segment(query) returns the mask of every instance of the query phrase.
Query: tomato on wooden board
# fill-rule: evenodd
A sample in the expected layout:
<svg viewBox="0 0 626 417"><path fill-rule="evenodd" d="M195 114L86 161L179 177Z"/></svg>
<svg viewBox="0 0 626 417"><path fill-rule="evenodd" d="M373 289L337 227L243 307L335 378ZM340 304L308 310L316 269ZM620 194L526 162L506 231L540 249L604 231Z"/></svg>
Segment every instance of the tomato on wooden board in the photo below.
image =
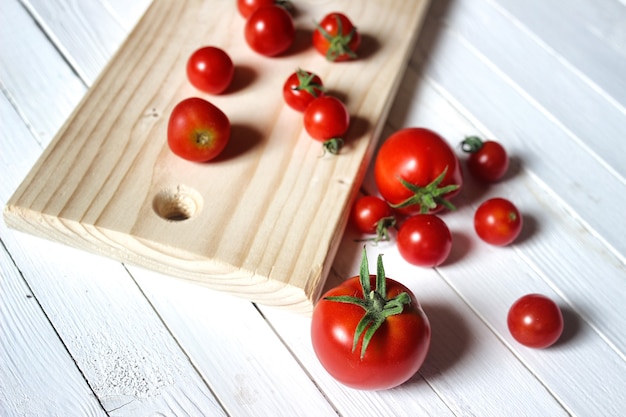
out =
<svg viewBox="0 0 626 417"><path fill-rule="evenodd" d="M342 101L332 96L324 96L314 99L307 107L304 112L303 121L305 129L310 136L314 139L324 143L324 149L335 155L344 143L343 137L349 128L350 120L350 116L346 107Z"/></svg>
<svg viewBox="0 0 626 417"><path fill-rule="evenodd" d="M192 85L202 91L211 94L219 94L226 90L232 81L234 74L234 65L229 55L223 50L217 47L211 46L206 46L195 51L188 60L186 69L188 78Z"/></svg>
<svg viewBox="0 0 626 417"><path fill-rule="evenodd" d="M376 238L371 239L376 242L390 240L389 229L395 226L396 221L391 208L385 201L375 196L368 195L360 197L356 200L351 211L350 217L353 223L361 233L370 234L376 234Z"/></svg>
<svg viewBox="0 0 626 417"><path fill-rule="evenodd" d="M168 123L167 134L168 144L173 153L185 159L196 162L205 162L215 158L223 151L229 141L231 128L229 119L218 107L201 98L192 97L179 102L172 110Z"/></svg>
<svg viewBox="0 0 626 417"><path fill-rule="evenodd" d="M313 100L324 95L324 87L321 78L316 74L300 69L298 69L287 78L283 86L283 98L288 105L295 110L303 112Z"/></svg>
<svg viewBox="0 0 626 417"><path fill-rule="evenodd" d="M459 161L453 150L441 136L429 129L415 127L402 129L397 131L384 141L375 158L374 167L374 175L376 184L382 196L389 202L391 206L408 215L420 213L435 213L445 208L454 209L453 205L448 200L458 194L463 184L463 179Z"/></svg>
<svg viewBox="0 0 626 417"><path fill-rule="evenodd" d="M392 388L403 383L416 373L423 363L428 353L431 337L430 323L414 294L402 284L385 276L381 255L378 256L376 275L369 275L366 252L364 248L359 276L352 277L326 293L314 308L311 324L311 335L313 348L322 365L336 380L349 387L366 390L380 390Z"/></svg>
<svg viewBox="0 0 626 417"><path fill-rule="evenodd" d="M262 55L270 57L276 56L286 51L292 44L295 38L295 26L291 14L282 7L275 5L271 5L262 7L253 12L246 22L244 30L245 40L252 50Z"/></svg>
<svg viewBox="0 0 626 417"><path fill-rule="evenodd" d="M313 33L312 43L315 49L320 53L325 56L328 61L338 62L345 61L357 58L357 50L361 42L361 36L357 29L345 14L337 12L327 14L317 25Z"/></svg>
<svg viewBox="0 0 626 417"><path fill-rule="evenodd" d="M484 141L475 136L471 136L464 139L461 143L462 149L469 154L467 165L469 172L477 179L487 182L495 182L501 179L507 172L509 165L509 158L505 149L499 142L493 141Z"/></svg>
<svg viewBox="0 0 626 417"><path fill-rule="evenodd" d="M287 9L291 8L291 2L284 0L237 0L237 6L238 10L242 17L246 19L250 17L254 11L260 8L265 6L276 5L281 6Z"/></svg>
<svg viewBox="0 0 626 417"><path fill-rule="evenodd" d="M417 214L405 220L400 226L397 237L397 248L402 257L408 262L413 265L424 267L434 267L442 264L448 257L451 251L452 245L452 237L449 229L445 222L437 216L432 214Z"/></svg>
<svg viewBox="0 0 626 417"><path fill-rule="evenodd" d="M504 246L513 242L519 235L522 229L523 223L523 219L517 207L511 201L501 198L492 198L482 203L475 212L474 219L474 228L479 237L484 241L490 244L498 246Z"/></svg>
<svg viewBox="0 0 626 417"><path fill-rule="evenodd" d="M554 344L560 337L563 331L564 325L562 313L560 309L556 303L548 297L540 294L527 294L516 301L510 308L507 317L507 325L512 336L520 343L526 346L534 348L545 348Z"/></svg>

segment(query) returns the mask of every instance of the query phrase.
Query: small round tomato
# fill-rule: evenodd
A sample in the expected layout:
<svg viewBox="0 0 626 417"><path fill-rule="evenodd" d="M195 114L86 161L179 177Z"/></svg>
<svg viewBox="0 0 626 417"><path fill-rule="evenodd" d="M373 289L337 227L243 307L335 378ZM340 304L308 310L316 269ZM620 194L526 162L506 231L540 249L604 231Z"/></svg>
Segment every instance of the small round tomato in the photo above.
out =
<svg viewBox="0 0 626 417"><path fill-rule="evenodd" d="M332 153L337 153L342 145L343 141L342 137L348 130L350 122L350 116L348 110L341 100L331 96L322 96L312 101L307 107L304 112L304 126L306 131L313 139L324 142L324 148Z"/></svg>
<svg viewBox="0 0 626 417"><path fill-rule="evenodd" d="M234 74L234 65L228 54L223 50L219 48L211 46L207 46L196 50L189 58L186 69L188 78L193 86L204 92L212 94L219 94L226 90L232 81Z"/></svg>
<svg viewBox="0 0 626 417"><path fill-rule="evenodd" d="M253 12L246 22L244 33L247 44L256 52L262 55L270 57L278 55L286 51L291 45L295 38L295 28L292 16L283 7L274 5L262 7Z"/></svg>
<svg viewBox="0 0 626 417"><path fill-rule="evenodd" d="M367 234L376 234L374 241L389 241L389 234L388 230L395 225L395 219L391 207L383 200L375 196L368 195L358 198L353 206L351 213L351 218L352 222L360 232Z"/></svg>
<svg viewBox="0 0 626 417"><path fill-rule="evenodd" d="M545 348L554 344L559 338L563 331L564 323L561 311L557 304L549 298L540 294L528 294L517 300L511 307L508 313L507 320L507 325L512 336L520 343L526 346L534 348Z"/></svg>
<svg viewBox="0 0 626 417"><path fill-rule="evenodd" d="M477 235L484 241L490 244L498 246L504 246L510 244L517 238L521 231L523 223L522 217L516 206L508 200L501 198L492 198L482 203L474 214L474 225Z"/></svg>
<svg viewBox="0 0 626 417"><path fill-rule="evenodd" d="M455 209L448 200L458 194L462 186L463 181L461 168L457 157L453 150L441 136L430 130L422 128L406 128L397 131L387 138L380 148L376 156L374 164L374 175L377 186L383 198L389 202L391 206L408 215L420 213L436 213L444 208Z"/></svg>
<svg viewBox="0 0 626 417"><path fill-rule="evenodd" d="M414 295L408 288L394 280L385 277L381 254L378 258L376 276L368 274L367 258L364 250L359 276L352 277L326 293L314 308L311 324L311 337L314 350L321 363L330 375L342 384L356 389L371 390L389 389L405 382L418 371L427 356L431 338L431 328L428 319Z"/></svg>
<svg viewBox="0 0 626 417"><path fill-rule="evenodd" d="M357 58L356 52L361 42L361 38L360 34L348 17L341 13L334 12L325 16L315 28L312 39L314 48L320 53L325 56L327 60L335 62L345 61Z"/></svg>
<svg viewBox="0 0 626 417"><path fill-rule="evenodd" d="M320 97L324 94L324 89L322 81L316 74L301 69L300 68L288 77L283 86L283 96L286 103L295 110L303 112L314 99Z"/></svg>
<svg viewBox="0 0 626 417"><path fill-rule="evenodd" d="M246 19L250 17L254 11L264 6L277 5L284 7L288 9L291 4L289 1L283 0L237 0L237 6L238 10L242 17Z"/></svg>
<svg viewBox="0 0 626 417"><path fill-rule="evenodd" d="M219 108L205 100L194 97L179 102L173 109L169 118L167 134L168 144L173 153L185 159L196 162L206 162L218 156L226 146L230 137L230 123L228 118Z"/></svg>
<svg viewBox="0 0 626 417"><path fill-rule="evenodd" d="M431 214L419 214L408 218L400 227L397 236L397 248L402 257L408 262L413 265L424 267L434 267L443 263L448 257L451 251L452 243L452 237L449 229L445 222L438 216Z"/></svg>
<svg viewBox="0 0 626 417"><path fill-rule="evenodd" d="M470 172L477 179L487 182L495 182L501 179L505 174L509 166L509 158L505 149L499 142L493 141L483 141L475 135L464 139L461 144L464 151L469 153L469 157L467 161L467 165Z"/></svg>

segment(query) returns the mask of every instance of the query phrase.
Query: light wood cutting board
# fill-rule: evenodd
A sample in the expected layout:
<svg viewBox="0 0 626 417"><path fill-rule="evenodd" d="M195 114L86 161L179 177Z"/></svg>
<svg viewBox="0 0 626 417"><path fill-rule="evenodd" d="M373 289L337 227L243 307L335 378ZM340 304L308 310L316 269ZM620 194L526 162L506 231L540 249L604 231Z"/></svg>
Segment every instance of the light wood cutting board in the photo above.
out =
<svg viewBox="0 0 626 417"><path fill-rule="evenodd" d="M350 206L358 190L414 43L427 7L428 0L295 1L296 42L285 55L273 58L261 57L248 48L243 37L244 19L237 13L234 0L156 0L9 201L3 214L9 227L196 282L261 303L309 313L320 293L347 221ZM340 155L323 155L320 143L311 139L302 127L302 115L282 103L282 82L298 67L320 74L329 92L345 101L353 119ZM187 162L171 154L166 142L166 127L170 111L178 101L196 95L215 103L232 120L232 140L219 159L203 164ZM364 36L358 61L332 64L312 49L310 39L315 22L332 10L347 13ZM198 46L216 45L227 51L237 66L233 86L221 96L204 95L189 85L184 71L187 58Z"/></svg>

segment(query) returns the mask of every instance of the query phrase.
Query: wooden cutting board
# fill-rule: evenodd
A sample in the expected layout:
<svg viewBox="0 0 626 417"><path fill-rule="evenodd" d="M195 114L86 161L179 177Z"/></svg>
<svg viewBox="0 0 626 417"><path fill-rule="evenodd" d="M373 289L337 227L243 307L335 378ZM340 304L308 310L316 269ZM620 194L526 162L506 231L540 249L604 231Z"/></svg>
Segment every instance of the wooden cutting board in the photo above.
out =
<svg viewBox="0 0 626 417"><path fill-rule="evenodd" d="M234 0L155 0L152 5L9 201L4 212L6 223L11 227L103 255L193 281L264 304L281 306L308 314L319 296L347 221L350 206L358 190L413 47L427 6L428 0L294 1L297 38L291 49L281 57L267 58L250 51L243 38L244 19L237 13ZM329 92L345 101L351 114L351 126L339 155L323 155L320 143L311 139L303 128L301 114L284 105L281 90L284 80L298 67L320 74ZM178 101L191 96L204 97L222 109L232 121L232 135L229 145L219 159L202 164L188 162L173 155L166 144L166 125L171 110ZM358 61L332 64L312 49L310 41L315 22L331 11L341 11L348 15L364 36ZM204 45L217 45L229 53L237 68L234 83L225 94L210 97L194 89L186 79L185 64L191 52Z"/></svg>

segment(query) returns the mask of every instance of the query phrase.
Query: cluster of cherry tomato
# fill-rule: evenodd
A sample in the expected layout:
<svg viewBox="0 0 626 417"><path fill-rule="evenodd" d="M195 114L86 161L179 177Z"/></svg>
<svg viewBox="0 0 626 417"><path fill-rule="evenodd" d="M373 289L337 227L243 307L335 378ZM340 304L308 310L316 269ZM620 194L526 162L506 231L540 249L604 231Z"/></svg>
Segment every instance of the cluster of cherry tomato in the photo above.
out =
<svg viewBox="0 0 626 417"><path fill-rule="evenodd" d="M172 110L168 124L168 144L173 153L185 159L196 162L207 162L217 157L225 148L229 141L231 128L229 119L219 108L202 98L194 97L181 101ZM321 80L315 74L299 69L285 81L283 92L284 101L291 107L303 113L303 123L306 131L313 139L323 142L323 148L331 153L337 153L343 143L343 137L349 128L350 116L345 104L335 97L325 95ZM290 11L291 3L279 0L237 0L238 12L245 18L244 37L247 44L252 50L266 57L275 57L287 51L295 40L295 25ZM202 92L215 95L225 92L233 80L235 69L234 63L226 51L215 46L205 46L198 49L189 57L186 68L187 77L191 84ZM312 46L330 61L338 62L356 58L356 51L360 43L360 35L350 20L343 13L329 13L317 24L312 36Z"/></svg>

